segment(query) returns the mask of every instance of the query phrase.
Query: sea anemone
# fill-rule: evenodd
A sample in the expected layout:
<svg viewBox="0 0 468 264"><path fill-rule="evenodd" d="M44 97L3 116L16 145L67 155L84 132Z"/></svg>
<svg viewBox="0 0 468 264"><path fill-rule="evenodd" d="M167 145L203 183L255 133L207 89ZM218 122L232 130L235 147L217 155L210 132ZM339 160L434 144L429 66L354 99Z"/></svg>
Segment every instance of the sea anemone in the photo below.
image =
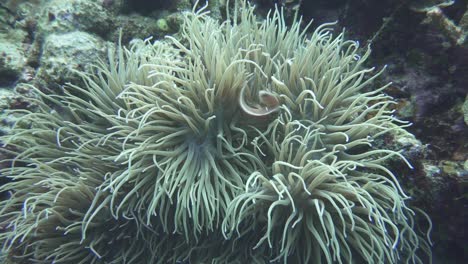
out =
<svg viewBox="0 0 468 264"><path fill-rule="evenodd" d="M257 21L253 7L240 0L222 24L209 17L204 7L186 13L179 39L169 37L164 41L134 41L128 50L121 45L109 50L108 61L97 63L93 72L77 72L83 78L83 85L67 85L63 95L48 95L37 90L36 109L12 111L20 117L10 134L1 138L5 145L4 151L12 156L12 166L1 170L2 176L12 179L0 191L10 191L12 197L0 202L0 225L5 229L0 238L10 260L65 263L162 263L186 261L193 263L287 262L292 263L396 263L402 260L413 263L422 263L419 248L430 255L429 242L415 230L415 210L406 205L409 199L386 164L391 157L407 161L399 152L378 148L374 142L393 131L402 131L406 123L395 118L389 108L393 100L382 92L386 87L372 88L373 81L382 73L363 67L371 49L361 51L357 42L344 40L343 34L333 37L328 23L320 26L311 34L297 20L288 28L281 11L275 10L262 22Z"/></svg>

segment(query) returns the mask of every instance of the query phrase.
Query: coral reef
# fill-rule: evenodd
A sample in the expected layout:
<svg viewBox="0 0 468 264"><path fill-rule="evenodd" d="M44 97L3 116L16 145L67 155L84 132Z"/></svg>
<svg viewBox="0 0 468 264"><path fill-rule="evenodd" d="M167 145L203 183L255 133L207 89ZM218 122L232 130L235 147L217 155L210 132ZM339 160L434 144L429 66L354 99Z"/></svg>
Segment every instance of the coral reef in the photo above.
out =
<svg viewBox="0 0 468 264"><path fill-rule="evenodd" d="M323 24L309 36L298 20L288 27L281 12L277 9L265 20L259 23L252 7L244 1L239 1L222 24L207 15L205 7L185 14L179 38L167 37L167 41L136 41L128 48L118 46L109 50L107 62L101 62L88 71L75 71L82 83L66 85L63 96L47 94L36 88L35 108L9 112L20 117L9 134L2 137L4 155L11 156L11 167L1 169L2 176L13 180L0 187L0 191L10 191L10 198L0 201L0 239L8 259L22 263L37 262L72 263L176 263L183 261L194 263L268 263L427 263L431 258L429 227L421 232L416 224L420 219L430 221L422 211L409 205L409 198L387 166L389 162L408 163L401 153L378 143L395 134L409 134L402 129L408 124L394 117L391 107L396 102L382 92L389 85L377 86L375 81L383 71L364 67L371 49L361 51L357 42L345 40L343 33L333 37L330 24Z"/></svg>

